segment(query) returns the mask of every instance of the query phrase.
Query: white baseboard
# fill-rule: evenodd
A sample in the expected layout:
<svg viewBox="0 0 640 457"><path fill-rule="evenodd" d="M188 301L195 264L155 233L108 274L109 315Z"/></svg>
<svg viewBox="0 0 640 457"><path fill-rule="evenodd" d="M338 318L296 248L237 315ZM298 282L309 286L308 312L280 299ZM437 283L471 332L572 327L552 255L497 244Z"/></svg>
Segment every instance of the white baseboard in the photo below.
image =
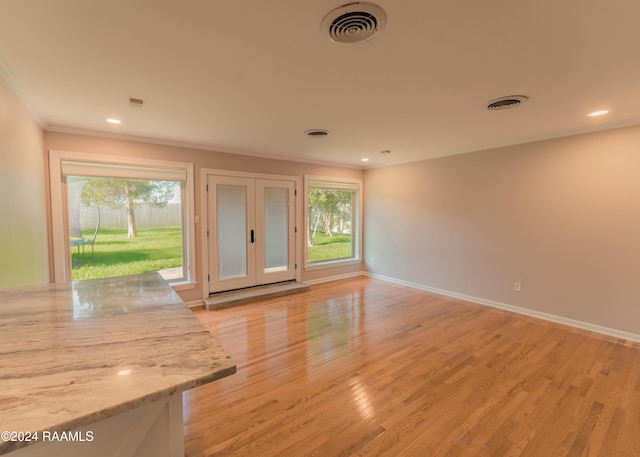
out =
<svg viewBox="0 0 640 457"><path fill-rule="evenodd" d="M312 280L303 280L304 283L311 285L334 281L344 279L350 278L358 276L366 276L368 273L361 271L356 272L348 273L340 275L330 276Z"/></svg>
<svg viewBox="0 0 640 457"><path fill-rule="evenodd" d="M537 318L573 327L595 332L613 337L626 339L631 341L640 342L640 335L585 322L552 314L515 306L481 298L458 293L410 282L382 275L365 272L361 274L388 282L406 286L421 290L438 294L504 310Z"/></svg>

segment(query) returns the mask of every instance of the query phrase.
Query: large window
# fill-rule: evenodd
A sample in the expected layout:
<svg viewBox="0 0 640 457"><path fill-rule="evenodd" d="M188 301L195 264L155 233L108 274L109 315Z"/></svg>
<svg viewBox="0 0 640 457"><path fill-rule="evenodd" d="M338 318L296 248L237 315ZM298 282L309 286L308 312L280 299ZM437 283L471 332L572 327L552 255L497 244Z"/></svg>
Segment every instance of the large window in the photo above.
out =
<svg viewBox="0 0 640 457"><path fill-rule="evenodd" d="M353 180L344 180L313 176L305 176L306 216L306 240L305 264L307 268L326 266L341 262L359 261L361 257L361 226L360 222L361 192L361 181Z"/></svg>
<svg viewBox="0 0 640 457"><path fill-rule="evenodd" d="M191 283L195 273L192 269L192 222L193 212L191 203L193 166L190 164L93 156L52 151L50 155L52 199L52 215L54 230L54 260L56 281L79 280L128 275L157 271L168 281L178 287Z"/></svg>

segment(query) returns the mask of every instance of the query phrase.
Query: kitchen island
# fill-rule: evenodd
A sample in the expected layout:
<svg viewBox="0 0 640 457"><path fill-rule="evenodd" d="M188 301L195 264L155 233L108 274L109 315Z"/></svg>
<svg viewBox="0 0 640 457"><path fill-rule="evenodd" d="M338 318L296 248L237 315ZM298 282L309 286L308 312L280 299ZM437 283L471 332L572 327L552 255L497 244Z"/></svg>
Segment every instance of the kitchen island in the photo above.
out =
<svg viewBox="0 0 640 457"><path fill-rule="evenodd" d="M16 457L39 456L161 456L182 457L184 453L182 409L182 392L232 374L236 371L234 362L157 272L140 275L20 288L0 291L0 453Z"/></svg>

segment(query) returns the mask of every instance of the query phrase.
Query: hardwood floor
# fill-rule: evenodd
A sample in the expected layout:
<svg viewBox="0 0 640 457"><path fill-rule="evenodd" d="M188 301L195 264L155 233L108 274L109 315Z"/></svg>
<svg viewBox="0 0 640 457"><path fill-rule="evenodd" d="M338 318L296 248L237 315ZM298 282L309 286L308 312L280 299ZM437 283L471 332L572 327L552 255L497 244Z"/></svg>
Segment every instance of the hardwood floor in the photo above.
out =
<svg viewBox="0 0 640 457"><path fill-rule="evenodd" d="M312 286L309 292L216 311L195 310L197 316L233 357L239 369L236 374L184 394L186 456L192 457L233 455L244 456L521 456L544 457L571 456L640 456L640 344L630 342L362 277Z"/></svg>

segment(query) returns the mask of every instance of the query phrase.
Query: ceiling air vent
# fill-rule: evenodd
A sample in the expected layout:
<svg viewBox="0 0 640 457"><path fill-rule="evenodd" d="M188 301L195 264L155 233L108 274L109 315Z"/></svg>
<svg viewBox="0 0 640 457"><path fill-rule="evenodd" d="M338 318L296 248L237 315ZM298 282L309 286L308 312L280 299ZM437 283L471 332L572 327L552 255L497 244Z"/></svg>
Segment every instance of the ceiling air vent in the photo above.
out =
<svg viewBox="0 0 640 457"><path fill-rule="evenodd" d="M308 137L315 138L320 138L325 137L329 135L329 131L322 129L312 129L305 131L305 133Z"/></svg>
<svg viewBox="0 0 640 457"><path fill-rule="evenodd" d="M130 97L129 100L129 102L130 106L135 107L143 107L144 102L142 99Z"/></svg>
<svg viewBox="0 0 640 457"><path fill-rule="evenodd" d="M386 13L379 7L369 3L359 2L344 5L331 11L324 19L322 23L322 30L329 38L333 42L345 44L353 44L363 42L369 40L375 36L377 32L383 29L386 23Z"/></svg>
<svg viewBox="0 0 640 457"><path fill-rule="evenodd" d="M500 98L492 101L488 103L487 110L503 110L517 107L528 100L528 97L519 95L514 95Z"/></svg>

